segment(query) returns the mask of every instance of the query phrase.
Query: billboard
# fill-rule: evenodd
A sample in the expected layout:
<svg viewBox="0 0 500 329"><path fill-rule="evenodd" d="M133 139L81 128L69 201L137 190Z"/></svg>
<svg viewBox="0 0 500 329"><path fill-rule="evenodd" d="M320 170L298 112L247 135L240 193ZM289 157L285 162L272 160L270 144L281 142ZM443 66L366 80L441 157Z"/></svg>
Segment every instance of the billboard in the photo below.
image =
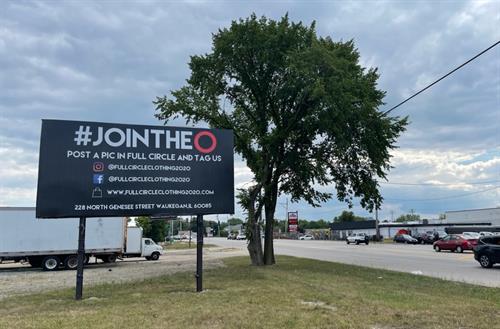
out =
<svg viewBox="0 0 500 329"><path fill-rule="evenodd" d="M157 215L234 214L233 134L231 130L188 128L54 120L42 120L36 214L38 218Z"/></svg>
<svg viewBox="0 0 500 329"><path fill-rule="evenodd" d="M288 232L297 233L298 231L298 212L288 212Z"/></svg>

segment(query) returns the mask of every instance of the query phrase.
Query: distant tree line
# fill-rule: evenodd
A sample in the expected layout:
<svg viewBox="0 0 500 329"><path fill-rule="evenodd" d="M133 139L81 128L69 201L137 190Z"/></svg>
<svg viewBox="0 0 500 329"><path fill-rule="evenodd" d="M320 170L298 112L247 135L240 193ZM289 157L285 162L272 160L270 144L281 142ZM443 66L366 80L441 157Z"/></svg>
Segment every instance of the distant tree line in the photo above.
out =
<svg viewBox="0 0 500 329"><path fill-rule="evenodd" d="M420 215L412 213L410 214L406 214L399 216L396 220L396 222L403 222L416 221L420 221Z"/></svg>
<svg viewBox="0 0 500 329"><path fill-rule="evenodd" d="M152 220L148 217L138 217L135 220L137 226L142 228L144 237L150 238L157 242L164 241L166 237L172 234L175 236L179 234L179 231L187 231L191 230L193 233L197 233L196 218L191 220L179 217L174 220ZM247 221L237 217L232 217L226 221L220 222L209 220L204 220L204 228L211 228L214 236L219 236L219 230L221 237L226 237L228 233L226 229L229 225L234 226L242 224L244 228ZM331 222L325 219L315 220L299 219L299 233L305 233L306 230L315 229L326 229L330 228ZM342 211L342 213L334 217L332 221L336 223L345 222L354 222L372 219L355 215L353 211ZM412 213L402 215L396 218L396 222L421 221L420 215ZM275 219L274 227L276 231L286 232L287 226L287 221L282 219Z"/></svg>

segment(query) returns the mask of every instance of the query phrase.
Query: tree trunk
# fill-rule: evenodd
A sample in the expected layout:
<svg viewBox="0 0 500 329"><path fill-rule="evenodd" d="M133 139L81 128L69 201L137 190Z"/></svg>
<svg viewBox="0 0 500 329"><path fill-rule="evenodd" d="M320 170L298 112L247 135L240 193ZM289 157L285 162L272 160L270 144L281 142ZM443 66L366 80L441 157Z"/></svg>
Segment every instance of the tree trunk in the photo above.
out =
<svg viewBox="0 0 500 329"><path fill-rule="evenodd" d="M266 212L265 237L264 252L264 264L267 265L271 265L275 264L274 250L273 243L273 224L274 218L271 217L270 221L269 218L267 211ZM272 215L274 217L274 213L273 211Z"/></svg>
<svg viewBox="0 0 500 329"><path fill-rule="evenodd" d="M258 185L248 189L248 197L245 202L244 207L248 212L247 229L247 233L248 243L247 247L251 259L252 265L259 266L264 265L263 258L262 244L260 236L260 228L259 223L261 215L261 211L262 207L260 201L259 201L256 209L257 198L260 193L260 185Z"/></svg>
<svg viewBox="0 0 500 329"><path fill-rule="evenodd" d="M265 214L266 218L265 225L265 233L264 256L264 265L271 265L275 264L274 248L273 243L273 235L274 217L277 199L277 184L272 184L265 188L266 197L265 200Z"/></svg>
<svg viewBox="0 0 500 329"><path fill-rule="evenodd" d="M249 212L248 226L249 225L248 229L250 234L249 241L247 248L251 259L252 265L256 266L260 266L264 265L263 257L262 244L260 234L260 228L258 224L258 220L257 219L258 217L255 212L251 215Z"/></svg>

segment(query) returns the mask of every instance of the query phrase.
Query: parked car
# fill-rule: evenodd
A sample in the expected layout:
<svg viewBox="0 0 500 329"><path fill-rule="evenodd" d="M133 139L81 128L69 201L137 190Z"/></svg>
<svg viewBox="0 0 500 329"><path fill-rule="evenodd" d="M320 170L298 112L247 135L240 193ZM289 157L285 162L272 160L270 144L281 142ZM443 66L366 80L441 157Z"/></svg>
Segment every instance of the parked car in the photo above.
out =
<svg viewBox="0 0 500 329"><path fill-rule="evenodd" d="M413 236L413 238L417 239L418 243L423 244L432 244L435 242L436 238L433 232L426 232L424 233L418 233Z"/></svg>
<svg viewBox="0 0 500 329"><path fill-rule="evenodd" d="M465 250L472 250L477 244L477 239L467 237L462 235L451 234L433 243L433 247L436 252L440 252L442 250L448 250L457 252L461 253Z"/></svg>
<svg viewBox="0 0 500 329"><path fill-rule="evenodd" d="M228 233L227 239L230 240L235 240L236 238L236 234L232 233L230 233L229 235Z"/></svg>
<svg viewBox="0 0 500 329"><path fill-rule="evenodd" d="M241 233L236 236L236 240L246 240L246 235L243 233Z"/></svg>
<svg viewBox="0 0 500 329"><path fill-rule="evenodd" d="M463 232L461 235L467 239L476 239L476 240L480 238L481 237L480 233L476 232Z"/></svg>
<svg viewBox="0 0 500 329"><path fill-rule="evenodd" d="M301 236L300 235L299 240L313 240L313 237L310 235L306 235L308 234Z"/></svg>
<svg viewBox="0 0 500 329"><path fill-rule="evenodd" d="M436 239L436 241L447 236L449 234L444 231L434 231L433 234L435 235Z"/></svg>
<svg viewBox="0 0 500 329"><path fill-rule="evenodd" d="M407 234L399 234L401 235L396 235L393 240L398 243L414 244L418 244L418 240L414 238Z"/></svg>
<svg viewBox="0 0 500 329"><path fill-rule="evenodd" d="M354 243L357 245L361 244L359 243L365 243L367 246L369 243L369 236L364 233L356 233L356 234L349 236L346 238L346 242L347 244Z"/></svg>
<svg viewBox="0 0 500 329"><path fill-rule="evenodd" d="M490 268L496 263L500 263L500 236L489 236L480 238L477 245L474 249L474 257L480 264L484 268Z"/></svg>
<svg viewBox="0 0 500 329"><path fill-rule="evenodd" d="M494 236L495 234L491 232L483 231L481 232L479 232L479 234L481 237L488 236Z"/></svg>

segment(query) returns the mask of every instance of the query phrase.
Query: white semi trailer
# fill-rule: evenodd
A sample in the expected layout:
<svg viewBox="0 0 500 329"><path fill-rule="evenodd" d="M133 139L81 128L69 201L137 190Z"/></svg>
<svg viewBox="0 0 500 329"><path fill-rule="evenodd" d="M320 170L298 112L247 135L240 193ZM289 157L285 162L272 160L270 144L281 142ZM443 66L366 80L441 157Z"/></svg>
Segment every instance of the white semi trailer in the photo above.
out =
<svg viewBox="0 0 500 329"><path fill-rule="evenodd" d="M26 260L34 267L41 267L45 270L55 270L62 266L68 269L76 269L77 263L78 233L79 219L74 218L60 219L35 219L35 207L0 207L0 261L7 260L21 261ZM144 257L149 260L158 260L164 249L149 238L142 238L142 229L134 227L127 227L127 222L125 218L87 218L85 246L86 263L91 256L106 262L115 262L118 257Z"/></svg>

